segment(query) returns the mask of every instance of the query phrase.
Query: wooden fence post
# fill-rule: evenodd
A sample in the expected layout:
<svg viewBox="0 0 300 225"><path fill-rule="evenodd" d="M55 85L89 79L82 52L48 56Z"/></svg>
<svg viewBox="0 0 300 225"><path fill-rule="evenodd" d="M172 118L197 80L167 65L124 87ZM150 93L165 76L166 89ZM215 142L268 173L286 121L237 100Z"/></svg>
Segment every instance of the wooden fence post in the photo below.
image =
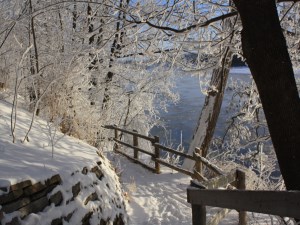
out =
<svg viewBox="0 0 300 225"><path fill-rule="evenodd" d="M202 162L199 160L195 160L195 168L198 173L202 175L203 174L202 167ZM198 153L201 157L202 155L202 150L199 148L195 148L195 153Z"/></svg>
<svg viewBox="0 0 300 225"><path fill-rule="evenodd" d="M192 204L192 224L195 225L206 225L206 207L201 205L196 205Z"/></svg>
<svg viewBox="0 0 300 225"><path fill-rule="evenodd" d="M134 135L133 136L133 146L138 147L138 137ZM134 158L137 159L138 159L138 152L135 148L134 150ZM133 130L133 132L138 133L137 130Z"/></svg>
<svg viewBox="0 0 300 225"><path fill-rule="evenodd" d="M160 158L159 149L160 151L159 147L155 146L154 151L155 149L154 155L155 153L155 159L159 159ZM157 174L161 173L160 172L160 165L156 160L155 163L155 169ZM159 138L158 136L154 136L154 143L160 144L159 143Z"/></svg>
<svg viewBox="0 0 300 225"><path fill-rule="evenodd" d="M115 138L117 141L118 137L118 130L116 129L114 129ZM115 142L113 149L115 151L119 150L118 149L118 144Z"/></svg>
<svg viewBox="0 0 300 225"><path fill-rule="evenodd" d="M200 205L192 204L192 225L206 225L206 206L204 205ZM196 184L192 181L191 182L191 187L195 187L198 188L203 189L203 187L201 187Z"/></svg>
<svg viewBox="0 0 300 225"><path fill-rule="evenodd" d="M245 190L246 188L246 176L244 171L238 170L236 171L237 185L237 189ZM239 211L239 225L246 225L247 223L247 213L244 211Z"/></svg>

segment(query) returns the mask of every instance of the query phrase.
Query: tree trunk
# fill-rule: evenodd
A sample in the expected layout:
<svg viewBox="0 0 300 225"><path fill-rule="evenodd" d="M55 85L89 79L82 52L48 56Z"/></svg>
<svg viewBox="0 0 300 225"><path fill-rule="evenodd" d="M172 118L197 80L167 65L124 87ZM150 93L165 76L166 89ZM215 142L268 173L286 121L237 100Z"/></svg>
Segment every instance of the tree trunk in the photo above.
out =
<svg viewBox="0 0 300 225"><path fill-rule="evenodd" d="M192 139L188 152L191 156L197 146L202 150L204 158L208 153L208 152L212 138L214 134L215 129L220 112L223 100L224 93L228 78L229 72L232 62L233 53L230 47L225 47L221 60L221 66L213 70L210 85L216 89L211 89L205 99L204 105L197 123L197 126ZM193 169L194 165L193 161L188 159L184 159L183 167L189 170ZM224 28L233 28L237 20L237 18L234 24L230 21L224 23ZM229 44L232 42L234 33L232 33Z"/></svg>
<svg viewBox="0 0 300 225"><path fill-rule="evenodd" d="M205 98L205 102L198 120L196 129L193 136L192 141L189 147L188 154L192 155L196 147L199 147L202 151L204 156L206 156L214 133L217 122L220 112L226 85L232 60L232 53L229 48L226 48L222 61L222 66L213 70L212 77L210 83L212 85L217 89L215 90L211 90ZM194 165L193 161L185 158L183 165L184 168L191 170Z"/></svg>
<svg viewBox="0 0 300 225"><path fill-rule="evenodd" d="M300 103L292 66L290 58L288 53L285 39L282 32L277 12L276 4L274 0L233 0L240 14L243 26L242 37L242 44L243 52L257 86L260 96L271 136L281 171L283 177L288 190L300 190L300 108Z"/></svg>
<svg viewBox="0 0 300 225"><path fill-rule="evenodd" d="M72 29L73 33L72 38L72 42L75 42L75 37L74 37L76 32L77 22L78 15L77 14L77 7L76 0L74 0L74 7L72 13Z"/></svg>
<svg viewBox="0 0 300 225"><path fill-rule="evenodd" d="M33 11L32 1L30 0L29 1L29 8L30 18L30 29L32 37L34 52L34 53L33 57L30 50L30 56L32 61L31 74L32 75L38 74L40 72L39 67L39 62L37 44L37 40L36 35L34 22ZM36 77L37 81L34 80L33 83L32 87L30 87L30 91L29 96L30 94L30 99L31 103L35 105L40 97L40 86L39 77ZM40 112L40 108L38 107L35 112L37 116L38 116ZM32 65L35 64L35 66ZM34 60L34 64L33 62Z"/></svg>
<svg viewBox="0 0 300 225"><path fill-rule="evenodd" d="M119 55L122 48L123 40L123 39L125 35L125 31L122 30L121 32L119 31L123 28L120 26L124 26L126 14L124 11L119 11L118 14L118 21L116 24L116 31L113 42L111 47L111 51L109 63L109 68L113 67L114 58ZM109 71L106 76L105 79L105 85L104 96L102 104L102 109L105 109L110 98L109 91L109 86L112 81L114 74L112 71ZM119 7L124 9L125 8L129 5L130 0L120 0ZM121 19L123 23L121 25Z"/></svg>

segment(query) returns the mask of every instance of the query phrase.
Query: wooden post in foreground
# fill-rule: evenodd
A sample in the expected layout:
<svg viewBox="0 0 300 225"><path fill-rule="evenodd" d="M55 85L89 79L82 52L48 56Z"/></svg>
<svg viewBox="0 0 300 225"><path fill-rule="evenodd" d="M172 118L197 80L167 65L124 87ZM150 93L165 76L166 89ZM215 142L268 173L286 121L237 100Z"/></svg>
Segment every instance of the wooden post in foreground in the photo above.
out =
<svg viewBox="0 0 300 225"><path fill-rule="evenodd" d="M206 207L201 205L192 205L192 224L195 225L206 225Z"/></svg>
<svg viewBox="0 0 300 225"><path fill-rule="evenodd" d="M244 190L246 189L246 176L244 171L238 170L236 171L237 185L237 189ZM247 223L247 213L244 211L239 211L239 225L246 225Z"/></svg>
<svg viewBox="0 0 300 225"><path fill-rule="evenodd" d="M154 155L155 153L155 159L159 159L160 155L159 157L159 147L155 146L154 151L155 149ZM157 174L161 173L160 172L160 165L156 160L155 163L155 169ZM158 136L154 136L154 143L158 143L157 144L159 143L159 138Z"/></svg>
<svg viewBox="0 0 300 225"><path fill-rule="evenodd" d="M192 225L206 225L206 206L204 205L200 205L192 204ZM191 185L192 187L196 187L202 189L202 187L200 187L197 185L192 181L191 180Z"/></svg>
<svg viewBox="0 0 300 225"><path fill-rule="evenodd" d="M138 137L134 135L133 136L133 146L138 147ZM138 152L135 148L134 150L134 158L137 159L138 159ZM138 133L137 130L133 130L133 132Z"/></svg>

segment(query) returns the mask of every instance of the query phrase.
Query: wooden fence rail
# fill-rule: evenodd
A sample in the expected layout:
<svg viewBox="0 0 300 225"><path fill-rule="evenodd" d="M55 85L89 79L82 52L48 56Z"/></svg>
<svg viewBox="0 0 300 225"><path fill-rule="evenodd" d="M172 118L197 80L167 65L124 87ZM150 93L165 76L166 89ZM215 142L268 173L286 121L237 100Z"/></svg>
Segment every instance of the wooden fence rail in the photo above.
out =
<svg viewBox="0 0 300 225"><path fill-rule="evenodd" d="M207 205L212 206L233 209L240 211L248 211L252 212L276 215L283 217L290 217L300 219L300 191L266 191L244 190L225 190L215 189L211 190L205 189L201 189L193 187L189 187L187 191L188 195L188 201L193 205L200 206L202 207ZM200 223L199 220L193 223L193 225L203 225L207 223ZM199 212L197 210L195 217L199 216ZM201 216L206 217L206 214Z"/></svg>
<svg viewBox="0 0 300 225"><path fill-rule="evenodd" d="M135 145L131 145L125 142L119 140L115 138L113 140L117 143L121 144L127 147L134 149L134 158L138 159L138 152L141 152L145 154L149 155L153 157L155 157L155 154L151 152L145 150L138 147L138 145L134 146Z"/></svg>
<svg viewBox="0 0 300 225"><path fill-rule="evenodd" d="M159 137L156 136L152 137L140 134L135 130L131 131L117 127L116 125L108 125L103 128L114 130L114 136L113 140L115 141L114 150L115 151L125 156L136 163L140 164L144 167L156 173L160 173L160 165L163 165L177 171L198 179L205 180L205 178L200 175L201 171L195 170L197 171L192 171L186 170L180 167L163 160L160 157L162 151L168 152L182 157L190 159L195 161L197 165L201 165L202 165L201 161L207 164L205 158L201 157L198 153L196 159L194 155L193 156L162 145L159 142ZM154 161L155 167L153 168L139 160L139 153L150 155L152 160ZM148 151L143 149L139 147L139 138L150 141L153 147L153 152ZM130 144L120 140L119 137L120 137L119 132L120 132L132 135L132 144ZM119 150L119 144L127 147L134 150L133 156L127 154ZM200 166L199 169L203 167Z"/></svg>
<svg viewBox="0 0 300 225"><path fill-rule="evenodd" d="M131 131L121 128L120 128L115 125L107 125L103 128L114 130L114 136L113 140L115 141L114 150L115 151L125 156L136 163L140 164L151 171L160 174L160 165L163 165L181 173L191 176L191 177L200 181L208 181L203 175L203 168L204 166L212 171L218 175L224 175L222 171L216 166L209 162L206 158L202 157L202 153L200 149L196 148L193 155L189 155L183 152L164 146L159 143L159 137L156 136L152 137L140 134L135 130ZM195 167L193 171L190 171L178 166L168 162L160 158L161 151L163 151L185 158L195 161ZM139 153L150 155L152 160L154 161L155 167L153 168L139 160ZM151 152L143 149L139 147L139 138L150 141L153 147L153 151ZM132 135L132 144L130 144L120 140L119 132L120 132ZM119 149L119 144L127 147L133 150L133 156L125 153Z"/></svg>
<svg viewBox="0 0 300 225"><path fill-rule="evenodd" d="M161 149L170 153L172 153L183 157L186 158L193 160L195 160L193 156L191 155L185 154L187 153L180 152L171 148L164 146L158 143L154 143L154 146L159 148L160 149Z"/></svg>
<svg viewBox="0 0 300 225"><path fill-rule="evenodd" d="M102 126L107 129L112 129L116 131L114 132L118 131L122 131L121 132L133 135L137 137L139 137L146 140L150 141L154 143L155 142L155 138L154 137L150 137L145 135L140 134L136 131L131 131L117 127L116 125L104 125L106 126ZM116 135L115 136L116 138Z"/></svg>
<svg viewBox="0 0 300 225"><path fill-rule="evenodd" d="M216 225L231 211L227 209L221 210L211 218L209 222L207 222L206 213L206 206L214 206L216 205L211 205L204 201L203 202L200 200L202 196L198 197L196 202L193 198L198 194L195 194L195 190L199 191L206 190L213 188L226 188L231 185L233 185L237 188L243 190L245 189L245 172L238 170L234 170L228 174L224 174L206 181L202 182L198 182L192 181L190 186L187 191L187 197L188 201L192 206L192 217L193 225ZM239 210L239 225L247 225L246 216L246 212Z"/></svg>

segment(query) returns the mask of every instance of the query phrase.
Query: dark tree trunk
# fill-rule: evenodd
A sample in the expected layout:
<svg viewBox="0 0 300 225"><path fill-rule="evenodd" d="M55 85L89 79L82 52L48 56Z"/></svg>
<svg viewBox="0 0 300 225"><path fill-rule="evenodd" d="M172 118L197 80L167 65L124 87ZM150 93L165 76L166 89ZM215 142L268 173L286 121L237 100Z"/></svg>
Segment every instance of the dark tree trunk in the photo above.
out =
<svg viewBox="0 0 300 225"><path fill-rule="evenodd" d="M109 68L113 67L114 58L119 56L120 53L122 48L123 40L126 33L123 29L120 33L120 30L125 26L124 23L125 23L126 13L123 11L119 11L118 16L118 21L116 24L116 34L115 34L111 48L109 64ZM109 71L106 76L105 79L105 85L104 96L102 104L102 109L105 109L110 98L109 91L109 86L112 81L114 74L112 71ZM125 8L129 5L130 0L120 0L119 5L119 7L124 9Z"/></svg>
<svg viewBox="0 0 300 225"><path fill-rule="evenodd" d="M286 186L288 190L300 190L300 103L292 66L290 58L288 53L285 39L283 35L278 17L275 0L233 0L240 14L243 26L242 37L242 44L243 52L257 86L260 96L271 136L280 167Z"/></svg>
<svg viewBox="0 0 300 225"><path fill-rule="evenodd" d="M39 67L39 62L37 45L37 41L35 29L34 18L32 14L33 14L33 9L32 2L33 1L29 0L29 12L31 17L30 20L30 29L29 29L31 32L33 45L34 51L34 55L32 56L30 52L31 61L32 59L31 75L39 74L38 73L40 72ZM35 84L29 89L30 91L29 96L30 94L30 101L35 105L40 97L40 84L39 79L37 76L37 81L33 81L34 83ZM38 116L40 112L40 108L38 107L36 110L35 114ZM35 66L32 65L35 64ZM34 60L34 64L33 62Z"/></svg>
<svg viewBox="0 0 300 225"><path fill-rule="evenodd" d="M72 13L72 28L73 32L72 41L73 42L75 41L75 37L74 36L76 32L77 22L78 15L77 14L77 7L76 0L74 0L74 7Z"/></svg>

